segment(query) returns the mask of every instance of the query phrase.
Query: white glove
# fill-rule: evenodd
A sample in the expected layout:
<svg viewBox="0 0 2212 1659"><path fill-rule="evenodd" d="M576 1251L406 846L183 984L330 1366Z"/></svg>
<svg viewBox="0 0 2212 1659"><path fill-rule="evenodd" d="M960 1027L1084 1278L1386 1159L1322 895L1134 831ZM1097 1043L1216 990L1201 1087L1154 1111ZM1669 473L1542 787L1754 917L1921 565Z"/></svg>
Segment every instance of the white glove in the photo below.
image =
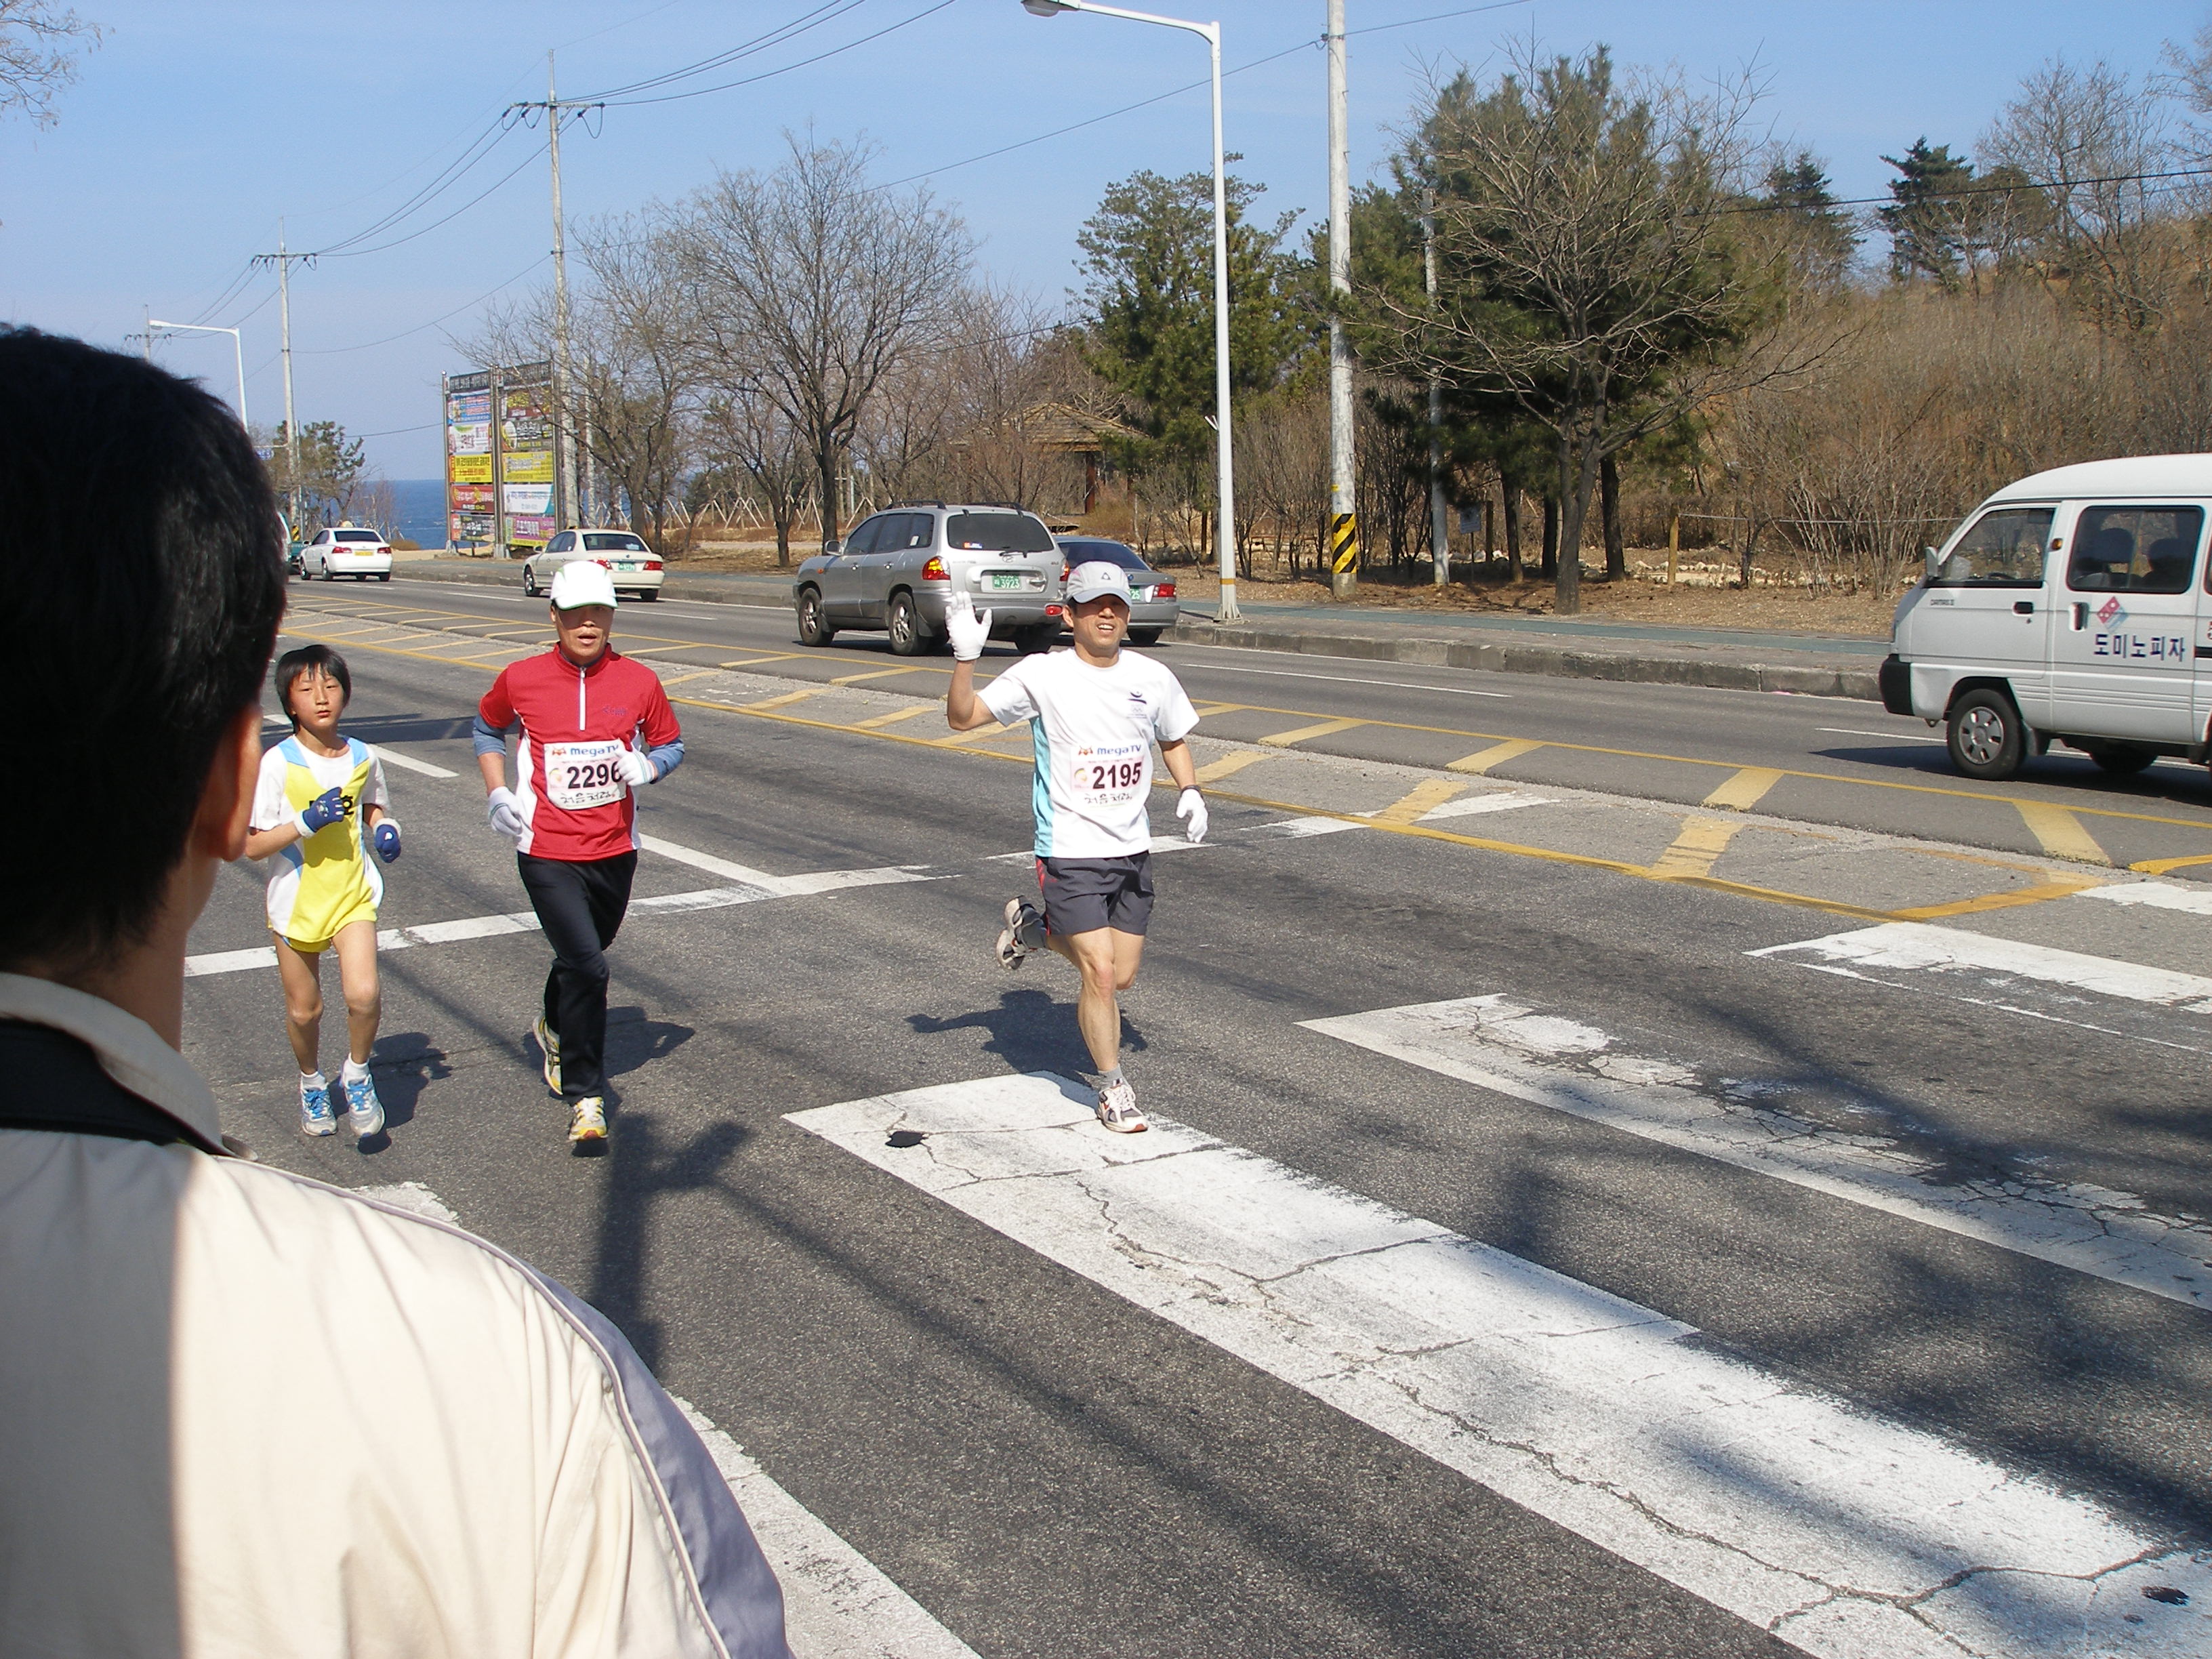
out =
<svg viewBox="0 0 2212 1659"><path fill-rule="evenodd" d="M988 639L993 613L988 609L978 617L967 593L956 592L947 602L946 630L956 661L976 661Z"/></svg>
<svg viewBox="0 0 2212 1659"><path fill-rule="evenodd" d="M1209 828L1209 813L1200 791L1194 787L1183 789L1179 797L1175 813L1176 817L1187 821L1186 839L1194 846L1202 844Z"/></svg>
<svg viewBox="0 0 2212 1659"><path fill-rule="evenodd" d="M487 816L490 829L518 844L527 826L512 791L503 786L492 790L488 799Z"/></svg>
<svg viewBox="0 0 2212 1659"><path fill-rule="evenodd" d="M633 789L655 782L658 775L649 757L634 749L625 748L616 757L617 769L625 785Z"/></svg>

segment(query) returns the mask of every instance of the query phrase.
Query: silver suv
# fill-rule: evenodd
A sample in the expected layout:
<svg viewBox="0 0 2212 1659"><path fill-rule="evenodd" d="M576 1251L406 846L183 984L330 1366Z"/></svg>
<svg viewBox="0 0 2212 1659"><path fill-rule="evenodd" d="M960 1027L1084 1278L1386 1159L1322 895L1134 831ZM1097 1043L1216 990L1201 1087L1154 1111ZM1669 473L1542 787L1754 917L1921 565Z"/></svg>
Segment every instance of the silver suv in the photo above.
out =
<svg viewBox="0 0 2212 1659"><path fill-rule="evenodd" d="M927 653L944 637L947 600L955 590L969 594L976 611L993 612L992 633L1029 652L1046 649L1060 629L1063 611L1062 555L1045 524L1033 514L1002 504L955 504L906 502L865 519L845 540L803 562L793 578L793 595L800 639L806 646L825 646L840 629L884 629L896 655Z"/></svg>

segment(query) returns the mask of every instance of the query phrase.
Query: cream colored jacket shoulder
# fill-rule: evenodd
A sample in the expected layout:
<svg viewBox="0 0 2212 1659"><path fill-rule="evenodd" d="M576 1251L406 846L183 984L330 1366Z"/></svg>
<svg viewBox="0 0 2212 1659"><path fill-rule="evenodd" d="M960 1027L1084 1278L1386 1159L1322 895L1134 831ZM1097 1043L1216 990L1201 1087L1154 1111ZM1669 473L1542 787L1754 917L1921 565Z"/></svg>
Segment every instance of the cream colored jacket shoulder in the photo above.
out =
<svg viewBox="0 0 2212 1659"><path fill-rule="evenodd" d="M0 1653L50 1655L715 1656L785 1659L780 1592L735 1503L697 1438L617 1331L556 1285L462 1230L276 1170L193 1148L69 1133L0 1129ZM190 1070L139 1022L88 997L0 975L0 1015L57 1026L86 1041L115 1081L213 1139L214 1103Z"/></svg>

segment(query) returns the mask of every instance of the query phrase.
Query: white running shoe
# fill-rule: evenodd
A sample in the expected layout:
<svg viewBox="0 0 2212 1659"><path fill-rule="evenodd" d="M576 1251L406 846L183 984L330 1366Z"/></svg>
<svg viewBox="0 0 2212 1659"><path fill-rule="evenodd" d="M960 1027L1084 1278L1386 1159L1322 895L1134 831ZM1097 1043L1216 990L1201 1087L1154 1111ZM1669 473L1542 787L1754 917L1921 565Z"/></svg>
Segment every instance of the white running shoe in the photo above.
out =
<svg viewBox="0 0 2212 1659"><path fill-rule="evenodd" d="M349 1121L358 1136L365 1138L379 1133L385 1127L385 1115L371 1078L365 1074L361 1079L343 1080L343 1091L347 1102Z"/></svg>
<svg viewBox="0 0 2212 1659"><path fill-rule="evenodd" d="M303 1133L314 1137L328 1136L335 1133L336 1124L327 1085L319 1085L309 1083L303 1079L300 1090L301 1127Z"/></svg>
<svg viewBox="0 0 2212 1659"><path fill-rule="evenodd" d="M574 1103L572 1110L572 1120L568 1137L572 1145L599 1144L606 1141L608 1132L603 1100L598 1097L586 1097Z"/></svg>
<svg viewBox="0 0 2212 1659"><path fill-rule="evenodd" d="M1098 1093L1097 1109L1098 1119L1110 1131L1124 1133L1144 1132L1149 1126L1138 1106L1131 1085L1124 1081L1101 1088Z"/></svg>
<svg viewBox="0 0 2212 1659"><path fill-rule="evenodd" d="M1009 970L1017 969L1028 954L1045 948L1046 928L1044 917L1034 903L1025 898L1009 899L1003 913L1005 926L998 937L995 948L997 959L1001 966Z"/></svg>
<svg viewBox="0 0 2212 1659"><path fill-rule="evenodd" d="M556 1096L562 1092L559 1039L542 1014L532 1023L532 1034L541 1048L543 1074L550 1092Z"/></svg>

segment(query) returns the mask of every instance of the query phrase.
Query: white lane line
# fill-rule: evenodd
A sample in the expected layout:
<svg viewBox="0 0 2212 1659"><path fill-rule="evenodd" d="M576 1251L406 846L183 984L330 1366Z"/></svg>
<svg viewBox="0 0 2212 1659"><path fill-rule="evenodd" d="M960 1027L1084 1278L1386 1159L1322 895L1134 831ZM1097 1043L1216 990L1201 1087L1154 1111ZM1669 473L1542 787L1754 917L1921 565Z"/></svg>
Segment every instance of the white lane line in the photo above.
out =
<svg viewBox="0 0 2212 1659"><path fill-rule="evenodd" d="M1824 1659L1956 1659L1960 1652L2146 1654L2179 1626L2125 1623L2159 1610L2139 1589L2168 1583L2197 1601L2212 1592L2212 1569L2087 1500L1701 1343L1692 1327L1168 1121L1127 1139L1097 1127L1087 1089L1047 1074L955 1084L795 1113L787 1119L1012 1239L1642 1567ZM919 1144L889 1146L892 1131L921 1132Z"/></svg>
<svg viewBox="0 0 2212 1659"><path fill-rule="evenodd" d="M1888 1137L1826 1128L1784 1109L1765 1087L1723 1079L1708 1083L1686 1066L1615 1052L1607 1033L1492 994L1301 1023L1305 1028L1507 1097L1616 1128L1655 1142L2200 1309L2212 1309L2212 1224L2193 1217L2154 1214L2136 1195L2098 1186L2032 1178L1960 1182Z"/></svg>
<svg viewBox="0 0 2212 1659"><path fill-rule="evenodd" d="M705 853L674 843L657 836L639 835L638 840L642 849L730 880L760 885L772 879L767 872L723 860Z"/></svg>
<svg viewBox="0 0 2212 1659"><path fill-rule="evenodd" d="M1347 677L1304 672L1273 670L1242 665L1209 662L1194 666L1194 672L1241 673L1270 677L1288 678L1390 689L1414 690L1510 701L1513 694L1460 687L1448 687L1390 681L1366 677Z"/></svg>
<svg viewBox="0 0 2212 1659"><path fill-rule="evenodd" d="M927 866L817 872L783 877L763 876L758 883L637 898L629 902L629 913L681 913L730 907L781 897L809 896L849 889L940 879L921 873ZM540 924L533 912L525 911L379 930L378 951L386 953L417 946L443 945L507 934L537 932ZM188 956L184 967L187 978L272 969L276 965L273 946Z"/></svg>
<svg viewBox="0 0 2212 1659"><path fill-rule="evenodd" d="M1943 744L1947 743L1947 738L1923 734L1847 728L1816 728L1817 732L1825 734L1863 736L1905 742Z"/></svg>
<svg viewBox="0 0 2212 1659"><path fill-rule="evenodd" d="M409 771L437 779L449 779L460 775L457 772L419 760L401 753L388 745L380 744L374 746L379 757L390 763Z"/></svg>
<svg viewBox="0 0 2212 1659"><path fill-rule="evenodd" d="M2212 978L1919 923L1895 922L1792 944L1762 948L1746 953L1755 957L1814 957L1844 969L1917 970L1938 973L1999 974L2195 1013L2212 1013Z"/></svg>
<svg viewBox="0 0 2212 1659"><path fill-rule="evenodd" d="M671 1396L700 1437L738 1501L783 1591L787 1643L799 1659L974 1659L974 1651L949 1632L870 1561L787 1493L732 1437L686 1400ZM357 1188L364 1196L450 1224L465 1225L424 1182L407 1182Z"/></svg>
<svg viewBox="0 0 2212 1659"><path fill-rule="evenodd" d="M787 1643L799 1659L976 1659L972 1650L949 1632L884 1573L782 1489L726 1434L688 1402L678 1397L675 1402L692 1424L737 1498L784 1591Z"/></svg>
<svg viewBox="0 0 2212 1659"><path fill-rule="evenodd" d="M1417 822L1423 823L1512 810L1550 803L1554 798L1515 790L1503 790L1449 800L1424 813Z"/></svg>
<svg viewBox="0 0 2212 1659"><path fill-rule="evenodd" d="M2142 906L2212 917L2212 886L2153 881L2138 883L2113 883L2087 889L2069 896L2075 898L2093 898L2124 906Z"/></svg>

